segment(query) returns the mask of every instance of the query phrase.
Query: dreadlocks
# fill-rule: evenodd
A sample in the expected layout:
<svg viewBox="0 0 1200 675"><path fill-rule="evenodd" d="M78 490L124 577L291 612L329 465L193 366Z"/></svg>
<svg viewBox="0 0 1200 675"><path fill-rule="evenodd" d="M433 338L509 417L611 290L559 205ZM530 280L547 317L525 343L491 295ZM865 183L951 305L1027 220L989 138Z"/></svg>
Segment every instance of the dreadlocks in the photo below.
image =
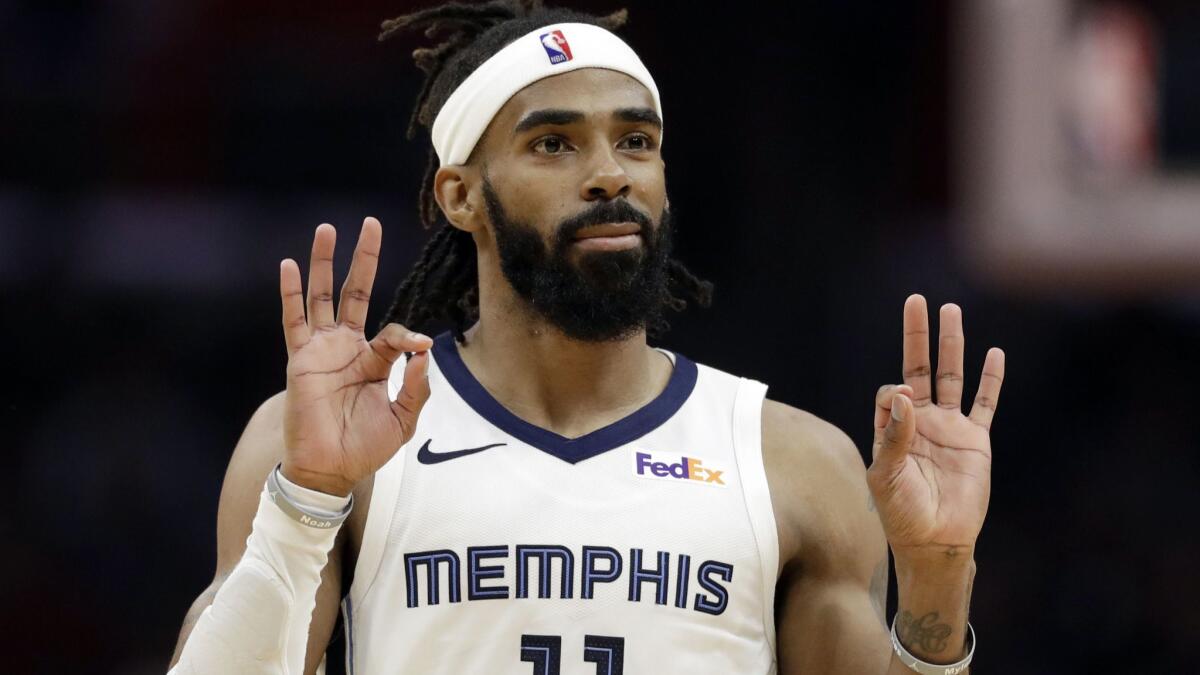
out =
<svg viewBox="0 0 1200 675"><path fill-rule="evenodd" d="M406 138L413 141L421 126L431 131L434 119L454 90L480 65L518 37L547 24L572 22L596 25L614 32L625 24L629 14L624 8L601 18L569 9L544 7L541 0L491 0L478 5L452 1L383 22L378 40L384 41L405 30L424 29L425 37L432 39L444 34L446 39L435 47L415 49L413 59L426 76L407 127ZM456 228L446 221L434 197L434 180L440 164L431 143L418 200L420 222L426 229L437 228L413 269L396 290L393 302L380 327L395 321L418 331L432 321L448 321L456 341L465 342L465 330L478 319L478 272L475 246L470 234ZM668 282L661 305L678 312L684 309L690 301L706 308L711 303L712 284L693 275L682 263L672 257L668 263ZM661 334L670 326L657 314L646 328L651 335ZM475 149L485 144L481 138Z"/></svg>

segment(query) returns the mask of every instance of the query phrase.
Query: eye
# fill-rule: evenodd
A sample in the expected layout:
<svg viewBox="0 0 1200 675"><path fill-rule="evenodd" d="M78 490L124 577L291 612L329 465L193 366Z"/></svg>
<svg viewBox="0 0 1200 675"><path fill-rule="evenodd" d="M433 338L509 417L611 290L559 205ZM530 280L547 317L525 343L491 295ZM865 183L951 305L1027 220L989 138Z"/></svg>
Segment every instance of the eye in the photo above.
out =
<svg viewBox="0 0 1200 675"><path fill-rule="evenodd" d="M545 147L546 152L537 154L547 154L551 155L564 154L560 151L569 147L565 142L563 138L559 136L546 136L535 141L531 147L536 151L538 147Z"/></svg>
<svg viewBox="0 0 1200 675"><path fill-rule="evenodd" d="M649 150L655 148L653 138L644 133L638 132L626 138L625 141L635 141L638 143L631 147L631 149L636 150Z"/></svg>

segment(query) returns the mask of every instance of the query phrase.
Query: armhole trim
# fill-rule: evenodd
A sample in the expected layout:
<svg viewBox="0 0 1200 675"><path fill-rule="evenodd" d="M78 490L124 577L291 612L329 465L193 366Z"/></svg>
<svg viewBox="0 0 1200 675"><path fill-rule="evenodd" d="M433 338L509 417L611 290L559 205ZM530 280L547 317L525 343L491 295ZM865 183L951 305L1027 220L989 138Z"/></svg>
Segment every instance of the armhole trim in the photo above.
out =
<svg viewBox="0 0 1200 675"><path fill-rule="evenodd" d="M768 385L746 378L740 378L734 405L734 449L742 484L742 490L752 531L758 548L762 586L762 620L773 664L777 654L774 608L779 556L778 535L762 452L761 440L762 408Z"/></svg>
<svg viewBox="0 0 1200 675"><path fill-rule="evenodd" d="M353 609L352 602L348 594L342 601L341 605L343 616L343 624L345 641L344 668L347 675L354 675L354 656L353 633Z"/></svg>
<svg viewBox="0 0 1200 675"><path fill-rule="evenodd" d="M385 549L390 536L408 453L404 444L388 462L376 472L361 544L356 561L353 579L349 591L343 598L342 607L346 633L346 664L348 673L353 673L355 644L353 631L355 609L362 605L378 575ZM402 355L394 364L389 375L388 390L389 398L394 399L401 386L407 358Z"/></svg>
<svg viewBox="0 0 1200 675"><path fill-rule="evenodd" d="M406 445L402 446L393 458L376 473L370 501L370 507L364 527L362 543L356 563L354 576L348 596L354 604L361 604L377 577L386 545L389 540L407 456Z"/></svg>

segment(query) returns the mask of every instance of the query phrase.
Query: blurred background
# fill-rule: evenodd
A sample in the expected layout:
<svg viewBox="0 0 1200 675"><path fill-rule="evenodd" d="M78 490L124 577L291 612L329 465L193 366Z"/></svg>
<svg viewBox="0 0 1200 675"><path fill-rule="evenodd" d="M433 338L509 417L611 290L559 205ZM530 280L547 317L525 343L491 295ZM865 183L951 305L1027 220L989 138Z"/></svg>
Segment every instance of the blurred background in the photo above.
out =
<svg viewBox="0 0 1200 675"><path fill-rule="evenodd" d="M1200 545L1194 532L1200 465L1195 385L1200 375L1200 199L1193 172L1200 167L1200 5L1191 1L943 0L915 2L732 3L707 10L692 2L564 2L597 13L630 7L626 37L658 79L670 141L663 149L683 260L717 285L714 307L684 314L661 344L719 368L766 381L773 398L808 409L842 427L868 454L875 388L900 378L902 301L912 291L965 308L969 392L988 345L1008 351L1008 376L994 430L994 494L979 545L972 618L981 639L973 673L1195 672L1193 649L1200 641ZM285 355L278 321L277 264L284 257L306 258L314 226L328 221L342 228L340 280L353 237L366 214L381 218L385 235L372 326L425 240L415 209L428 140L406 141L403 133L423 76L410 61L416 37L377 44L378 22L429 3L364 1L315 5L267 0L80 3L0 2L0 316L4 316L1 421L7 514L0 521L0 645L6 673L164 673L184 614L214 572L216 504L226 462L251 412L284 384Z"/></svg>

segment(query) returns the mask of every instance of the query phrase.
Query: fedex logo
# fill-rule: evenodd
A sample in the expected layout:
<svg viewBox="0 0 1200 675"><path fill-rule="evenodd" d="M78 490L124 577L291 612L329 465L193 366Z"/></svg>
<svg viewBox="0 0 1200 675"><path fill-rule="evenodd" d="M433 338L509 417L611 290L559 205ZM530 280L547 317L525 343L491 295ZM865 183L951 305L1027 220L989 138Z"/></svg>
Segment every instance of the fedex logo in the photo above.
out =
<svg viewBox="0 0 1200 675"><path fill-rule="evenodd" d="M636 452L634 456L634 474L639 477L666 480L686 480L695 481L707 485L726 486L722 478L724 471L703 464L702 460L685 456L671 455L667 458L672 461L658 461L654 455L644 452ZM661 452L658 458L663 458Z"/></svg>
<svg viewBox="0 0 1200 675"><path fill-rule="evenodd" d="M540 36L540 40L549 58L551 64L557 64L572 60L572 55L571 48L561 30L554 30Z"/></svg>

